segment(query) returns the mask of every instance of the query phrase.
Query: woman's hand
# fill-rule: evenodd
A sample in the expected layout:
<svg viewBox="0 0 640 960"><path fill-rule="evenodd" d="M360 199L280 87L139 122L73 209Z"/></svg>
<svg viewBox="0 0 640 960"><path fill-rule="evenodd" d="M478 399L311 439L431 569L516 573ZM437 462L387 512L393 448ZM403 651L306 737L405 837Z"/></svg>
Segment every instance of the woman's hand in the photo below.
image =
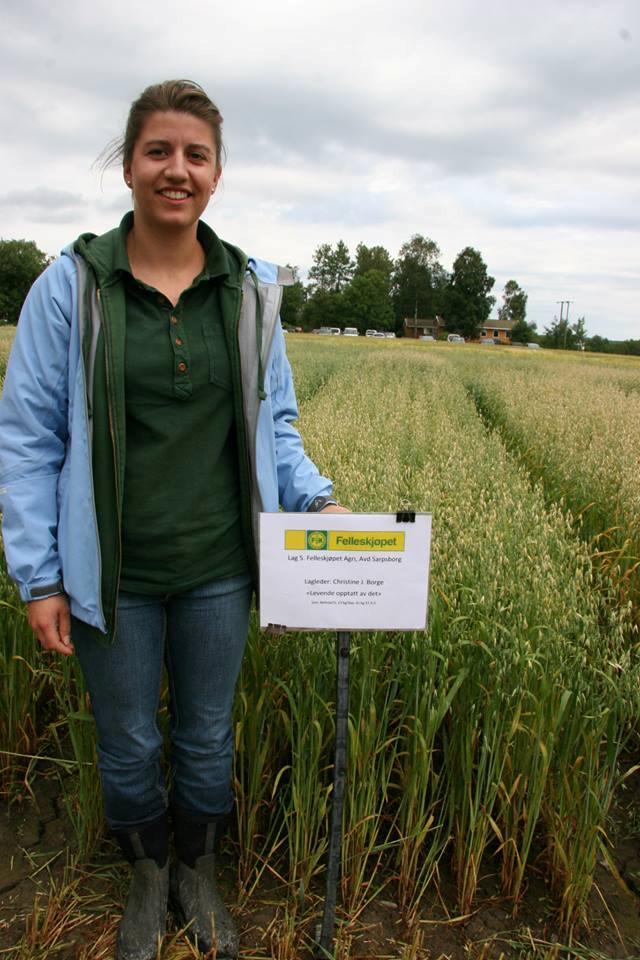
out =
<svg viewBox="0 0 640 960"><path fill-rule="evenodd" d="M330 504L323 508L322 510L318 511L320 514L335 513L350 513L351 511L347 508L338 504Z"/></svg>
<svg viewBox="0 0 640 960"><path fill-rule="evenodd" d="M74 650L71 640L71 625L69 605L66 596L61 593L41 600L34 600L27 604L29 624L43 649L57 652L66 656L72 654Z"/></svg>

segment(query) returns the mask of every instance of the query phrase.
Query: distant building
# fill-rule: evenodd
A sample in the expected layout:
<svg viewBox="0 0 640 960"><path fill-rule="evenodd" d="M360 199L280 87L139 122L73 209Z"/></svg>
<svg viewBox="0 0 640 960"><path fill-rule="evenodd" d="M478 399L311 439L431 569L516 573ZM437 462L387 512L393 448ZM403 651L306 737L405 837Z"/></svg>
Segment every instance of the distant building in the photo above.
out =
<svg viewBox="0 0 640 960"><path fill-rule="evenodd" d="M490 318L480 332L480 339L494 339L506 344L511 344L511 331L513 326L512 321Z"/></svg>
<svg viewBox="0 0 640 960"><path fill-rule="evenodd" d="M437 316L434 318L427 319L415 318L405 318L403 322L403 336L411 338L418 339L422 336L432 336L436 339L444 332L444 322L441 317Z"/></svg>

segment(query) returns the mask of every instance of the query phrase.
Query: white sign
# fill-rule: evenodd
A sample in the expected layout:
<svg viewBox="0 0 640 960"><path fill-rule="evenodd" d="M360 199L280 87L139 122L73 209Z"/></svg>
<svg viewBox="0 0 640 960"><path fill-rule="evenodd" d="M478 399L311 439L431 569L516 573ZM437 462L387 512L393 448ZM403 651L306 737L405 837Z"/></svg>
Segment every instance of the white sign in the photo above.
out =
<svg viewBox="0 0 640 960"><path fill-rule="evenodd" d="M263 628L272 625L290 629L331 630L421 630L426 627L431 528L431 515L418 513L413 522L398 522L395 514L357 514L261 513L260 518L260 623Z"/></svg>

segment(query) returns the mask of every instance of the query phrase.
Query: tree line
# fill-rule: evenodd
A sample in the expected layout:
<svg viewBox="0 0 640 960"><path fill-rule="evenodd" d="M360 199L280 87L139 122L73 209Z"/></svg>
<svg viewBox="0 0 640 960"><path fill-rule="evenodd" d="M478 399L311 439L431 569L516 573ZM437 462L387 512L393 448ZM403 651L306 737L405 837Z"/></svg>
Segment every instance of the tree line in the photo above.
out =
<svg viewBox="0 0 640 960"><path fill-rule="evenodd" d="M405 318L429 321L441 318L444 330L470 339L477 338L489 319L495 300L491 292L496 281L489 274L481 253L472 247L465 247L457 256L449 273L442 264L440 250L435 241L416 233L401 248L395 261L385 247L358 244L353 259L345 242L340 240L334 245L325 242L315 249L306 287L294 267L296 282L284 292L282 312L283 323L309 330L322 326L355 327L362 333L367 329L402 333ZM525 342L535 334L535 326L526 322L527 295L514 279L505 285L499 317L512 322L514 339Z"/></svg>
<svg viewBox="0 0 640 960"><path fill-rule="evenodd" d="M450 273L442 266L440 248L434 241L416 233L401 248L395 261L384 247L358 244L353 260L346 244L341 240L334 245L326 243L316 247L306 287L301 281L294 267L297 282L285 290L282 311L283 324L308 330L323 326L355 326L361 333L370 328L401 333L405 318L431 320L441 317L444 331L476 339L487 325L496 300L492 293L495 281L489 274L480 251L466 246L455 259ZM548 349L572 349L640 355L640 340L615 341L599 336L588 337L584 315L571 325L567 318L556 318L539 334L535 324L526 319L528 295L516 280L510 278L504 287L497 318L511 323L511 341L518 343L536 342Z"/></svg>
<svg viewBox="0 0 640 960"><path fill-rule="evenodd" d="M281 314L283 324L291 328L315 329L321 326L356 327L361 334L370 329L402 333L404 319L432 320L442 318L444 330L474 340L486 325L496 301L492 293L495 281L489 274L480 251L466 246L457 256L449 273L440 262L441 252L435 241L416 233L402 246L395 261L384 246L358 244L353 259L346 244L341 239L334 245L325 242L316 248L306 285L300 280L298 270L294 267L295 283L284 291ZM511 321L513 342L538 342L546 348L590 350L600 352L640 355L640 340L615 341L599 336L588 337L584 316L571 325L567 318L557 318L539 335L534 324L526 320L527 294L514 279L505 284L498 319ZM51 260L32 240L0 240L0 322L16 324L29 287Z"/></svg>
<svg viewBox="0 0 640 960"><path fill-rule="evenodd" d="M51 261L49 257L39 249L33 241L21 240L0 240L0 322L16 324L22 305L32 284Z"/></svg>
<svg viewBox="0 0 640 960"><path fill-rule="evenodd" d="M539 338L539 342L543 347L553 349L572 349L583 350L592 352L640 356L640 340L629 339L622 341L610 340L599 335L587 336L585 317L579 317L575 324L570 324L567 318L559 319L555 317L553 322L547 327Z"/></svg>

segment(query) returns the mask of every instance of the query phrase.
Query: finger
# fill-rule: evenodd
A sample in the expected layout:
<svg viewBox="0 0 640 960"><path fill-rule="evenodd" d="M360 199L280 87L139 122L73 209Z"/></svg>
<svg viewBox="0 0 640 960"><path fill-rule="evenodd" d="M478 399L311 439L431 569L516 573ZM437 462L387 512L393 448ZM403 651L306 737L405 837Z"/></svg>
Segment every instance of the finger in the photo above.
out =
<svg viewBox="0 0 640 960"><path fill-rule="evenodd" d="M38 639L43 649L47 651L59 653L65 656L68 656L73 653L73 648L70 642L65 643L61 638L57 627L48 627L38 631Z"/></svg>
<svg viewBox="0 0 640 960"><path fill-rule="evenodd" d="M68 604L66 603L60 613L58 626L60 642L66 649L69 654L74 650L71 638L71 621L70 612Z"/></svg>
<svg viewBox="0 0 640 960"><path fill-rule="evenodd" d="M34 629L39 642L44 649L51 649L56 642L58 641L59 637L57 624L57 620L45 620L44 622L36 623Z"/></svg>
<svg viewBox="0 0 640 960"><path fill-rule="evenodd" d="M72 646L69 637L69 641L67 644L60 639L56 639L53 643L48 649L52 651L60 654L64 656L69 656L73 654L74 650Z"/></svg>
<svg viewBox="0 0 640 960"><path fill-rule="evenodd" d="M44 650L58 652L67 655L71 654L73 650L69 634L69 629L67 626L66 633L67 637L66 641L61 634L60 625L62 614L58 614L53 620L40 623L35 626L35 631L39 642Z"/></svg>

